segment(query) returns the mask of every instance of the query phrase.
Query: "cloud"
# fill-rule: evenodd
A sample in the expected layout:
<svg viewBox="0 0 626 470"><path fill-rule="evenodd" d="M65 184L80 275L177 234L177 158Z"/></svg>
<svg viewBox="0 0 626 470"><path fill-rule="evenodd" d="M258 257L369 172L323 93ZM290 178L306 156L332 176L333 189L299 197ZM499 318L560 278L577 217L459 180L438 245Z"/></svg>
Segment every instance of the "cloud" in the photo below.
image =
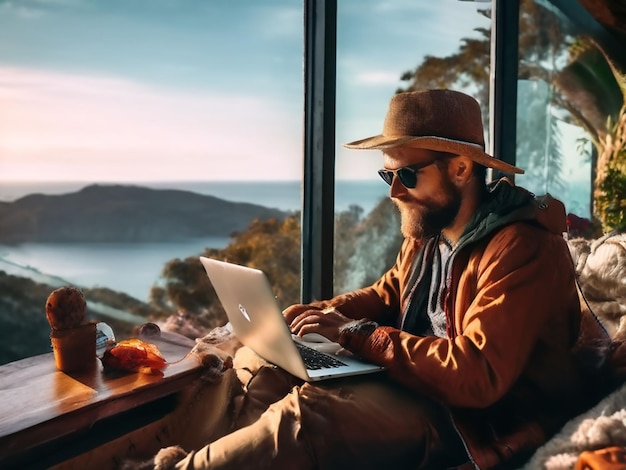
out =
<svg viewBox="0 0 626 470"><path fill-rule="evenodd" d="M356 74L354 80L356 84L367 85L395 85L400 82L399 78L399 74L395 71L365 71Z"/></svg>
<svg viewBox="0 0 626 470"><path fill-rule="evenodd" d="M4 3L0 3L0 15L12 14L22 19L28 20L38 18L43 16L44 12L38 8L34 8L30 6L19 4L19 5L11 1L9 1Z"/></svg>
<svg viewBox="0 0 626 470"><path fill-rule="evenodd" d="M84 0L8 0L6 1L0 1L0 13L12 13L23 19L33 19L40 18L50 12L55 12L62 8L70 8L74 9L83 7L85 4Z"/></svg>
<svg viewBox="0 0 626 470"><path fill-rule="evenodd" d="M233 179L263 179L269 175L276 179L297 179L301 176L300 165L302 126L280 103L241 92L235 95L208 92L194 93L147 86L120 78L56 73L45 70L4 67L0 71L0 180L81 180L94 181L125 180Z"/></svg>

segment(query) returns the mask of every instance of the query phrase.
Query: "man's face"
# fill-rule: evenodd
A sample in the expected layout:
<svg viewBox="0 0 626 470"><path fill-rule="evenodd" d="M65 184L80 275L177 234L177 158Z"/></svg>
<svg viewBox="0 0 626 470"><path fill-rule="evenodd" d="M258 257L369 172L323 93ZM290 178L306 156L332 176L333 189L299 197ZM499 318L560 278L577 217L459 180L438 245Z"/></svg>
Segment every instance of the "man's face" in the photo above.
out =
<svg viewBox="0 0 626 470"><path fill-rule="evenodd" d="M460 190L453 183L447 170L447 160L441 158L441 154L423 149L403 148L385 150L384 157L384 168L394 170L404 167L418 166L432 161L441 160L439 165L434 163L416 171L417 182L415 188L406 188L401 182L397 175L393 177L389 196L399 209L401 216L401 231L404 236L420 239L434 235L438 233L453 222L459 211L462 196Z"/></svg>

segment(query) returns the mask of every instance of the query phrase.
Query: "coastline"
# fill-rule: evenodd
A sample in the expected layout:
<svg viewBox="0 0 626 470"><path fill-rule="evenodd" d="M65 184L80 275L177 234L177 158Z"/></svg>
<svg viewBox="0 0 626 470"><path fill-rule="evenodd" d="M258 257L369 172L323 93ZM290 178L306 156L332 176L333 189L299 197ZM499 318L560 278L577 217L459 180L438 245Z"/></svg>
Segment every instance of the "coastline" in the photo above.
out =
<svg viewBox="0 0 626 470"><path fill-rule="evenodd" d="M148 301L150 289L158 280L163 266L172 259L200 255L205 248L221 249L227 246L230 241L229 237L208 237L204 239L180 242L146 243L28 243L12 246L0 244L0 270L12 275L29 278L36 282L47 284L57 287L70 284L80 288L104 287L124 293L144 302Z"/></svg>

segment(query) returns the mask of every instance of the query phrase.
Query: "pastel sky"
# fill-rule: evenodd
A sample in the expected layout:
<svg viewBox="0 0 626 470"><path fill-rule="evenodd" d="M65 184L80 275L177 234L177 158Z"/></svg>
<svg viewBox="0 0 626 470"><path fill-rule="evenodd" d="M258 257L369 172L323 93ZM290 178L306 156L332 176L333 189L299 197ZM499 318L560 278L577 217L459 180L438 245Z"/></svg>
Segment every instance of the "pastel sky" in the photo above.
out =
<svg viewBox="0 0 626 470"><path fill-rule="evenodd" d="M0 181L121 181L300 179L301 173L303 110L303 2L296 0L0 0ZM457 51L461 38L476 36L475 27L488 27L490 22L476 11L489 4L455 0L338 0L337 103L337 178L375 178L381 160L378 153L343 150L341 143L379 133L388 101L399 85L402 72L416 67L426 55L444 56Z"/></svg>

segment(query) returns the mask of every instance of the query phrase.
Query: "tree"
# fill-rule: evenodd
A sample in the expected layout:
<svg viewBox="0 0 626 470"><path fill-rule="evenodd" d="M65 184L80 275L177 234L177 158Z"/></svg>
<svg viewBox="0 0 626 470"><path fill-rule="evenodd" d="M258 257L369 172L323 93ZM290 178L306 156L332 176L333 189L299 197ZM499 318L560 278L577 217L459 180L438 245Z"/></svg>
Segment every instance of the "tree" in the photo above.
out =
<svg viewBox="0 0 626 470"><path fill-rule="evenodd" d="M399 228L398 213L389 199L384 198L366 218L362 219L363 209L356 205L336 215L335 258L335 287L341 291L351 290L371 283L393 264L402 240ZM260 269L266 273L281 307L285 308L300 301L300 246L301 230L299 213L295 213L281 221L274 219L252 221L246 231L234 234L232 242L224 249L205 249L202 255ZM225 324L227 319L219 300L198 259L199 255L169 261L163 268L159 282L150 291L150 305L156 310L170 315L177 311L196 316L204 327L211 328Z"/></svg>
<svg viewBox="0 0 626 470"><path fill-rule="evenodd" d="M198 258L201 255L261 269L267 274L279 302L283 307L299 301L300 283L300 228L299 213L295 213L281 221L274 219L262 220L256 219L251 222L247 230L233 235L233 241L225 248L221 250L206 248L203 253L183 259L175 259L168 262L163 268L159 282L151 289L150 301L154 308L172 313L178 311L195 314L205 327L211 328L225 324L227 320L225 313L209 280Z"/></svg>
<svg viewBox="0 0 626 470"><path fill-rule="evenodd" d="M363 213L363 209L357 205L351 205L347 211L342 212L335 217L334 246L334 277L333 282L335 290L342 291L346 281L350 268L350 260L356 251L353 235L355 229L361 221Z"/></svg>
<svg viewBox="0 0 626 470"><path fill-rule="evenodd" d="M393 266L403 239L399 228L400 224L398 211L389 198L383 198L365 219L351 226L345 238L346 245L350 244L350 249L342 252L338 258L341 262L343 270L336 270L335 283L335 290L339 293L351 291L364 286L369 285L379 278L382 273Z"/></svg>

